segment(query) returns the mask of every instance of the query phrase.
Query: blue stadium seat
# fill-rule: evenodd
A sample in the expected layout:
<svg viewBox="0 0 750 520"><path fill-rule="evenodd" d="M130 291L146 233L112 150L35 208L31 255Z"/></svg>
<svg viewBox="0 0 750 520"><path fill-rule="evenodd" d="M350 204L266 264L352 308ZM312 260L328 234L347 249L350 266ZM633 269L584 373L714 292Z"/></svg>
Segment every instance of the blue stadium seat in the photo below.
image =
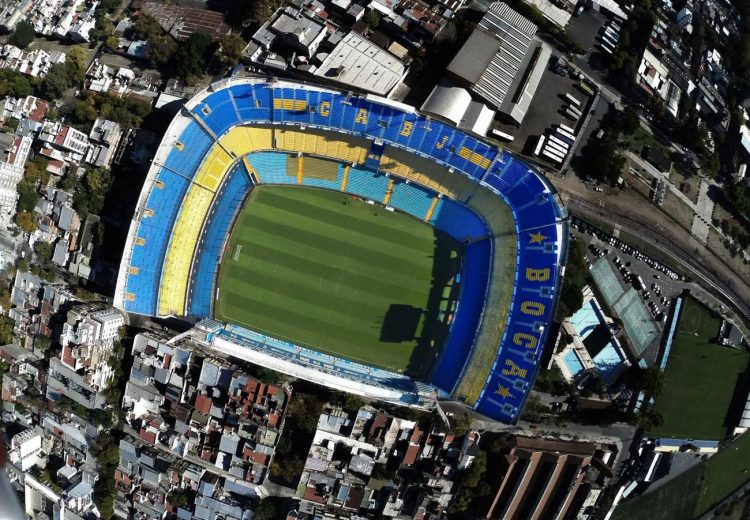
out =
<svg viewBox="0 0 750 520"><path fill-rule="evenodd" d="M193 114L204 122L214 133L217 137L222 135L231 127L235 125L239 122L239 115L235 107L232 97L231 89L222 89L207 96L202 103L197 104L192 110Z"/></svg>
<svg viewBox="0 0 750 520"><path fill-rule="evenodd" d="M228 236L232 223L246 196L251 186L250 178L244 164L240 161L228 175L218 192L207 217L207 223L199 243L193 270L188 296L188 315L198 317L212 316L211 311L215 276L222 253L222 248Z"/></svg>
<svg viewBox="0 0 750 520"><path fill-rule="evenodd" d="M144 245L135 244L129 266L138 269L138 274L128 274L126 292L136 295L136 300L125 302L126 311L147 314L157 314L157 299L162 265L175 219L189 184L188 180L163 168L156 177L162 187L153 186L147 200L145 208L152 215L147 217L144 210L135 236L143 239Z"/></svg>
<svg viewBox="0 0 750 520"><path fill-rule="evenodd" d="M270 122L272 117L272 100L271 89L266 85L255 85L239 84L231 87L233 98L237 107L239 114L240 121L259 123Z"/></svg>
<svg viewBox="0 0 750 520"><path fill-rule="evenodd" d="M367 199L383 202L388 187L391 180L384 175L378 175L368 170L363 170L356 168L351 168L349 174L348 180L345 191Z"/></svg>
<svg viewBox="0 0 750 520"><path fill-rule="evenodd" d="M434 210L430 220L430 224L459 241L474 240L489 235L486 225L482 219L472 211L462 204L446 198L442 198L438 202Z"/></svg>
<svg viewBox="0 0 750 520"><path fill-rule="evenodd" d="M451 327L449 336L444 344L443 352L438 365L432 374L432 383L445 392L451 393L456 385L467 361L477 333L480 319L485 305L485 293L487 286L491 263L491 243L488 238L468 245L464 247L462 259L460 302Z"/></svg>
<svg viewBox="0 0 750 520"><path fill-rule="evenodd" d="M425 189L415 185L402 182L396 182L394 187L388 204L402 211L410 214L421 220L424 220L434 200L435 194Z"/></svg>
<svg viewBox="0 0 750 520"><path fill-rule="evenodd" d="M196 121L190 121L178 139L181 146L173 146L163 166L181 174L186 177L190 178L194 177L202 160L207 153L214 141L200 126Z"/></svg>
<svg viewBox="0 0 750 520"><path fill-rule="evenodd" d="M259 182L267 184L296 184L296 176L287 176L286 171L287 155L283 153L264 152L252 154L248 156L248 160L259 176Z"/></svg>

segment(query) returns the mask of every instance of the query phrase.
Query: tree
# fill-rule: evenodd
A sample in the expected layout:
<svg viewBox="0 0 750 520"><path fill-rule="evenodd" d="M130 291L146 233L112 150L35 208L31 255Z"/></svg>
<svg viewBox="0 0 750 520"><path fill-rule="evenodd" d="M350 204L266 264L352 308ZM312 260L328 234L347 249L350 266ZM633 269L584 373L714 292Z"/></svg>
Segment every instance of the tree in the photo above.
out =
<svg viewBox="0 0 750 520"><path fill-rule="evenodd" d="M64 63L58 63L51 66L49 71L40 86L40 92L42 96L48 99L55 99L60 98L69 86L68 71Z"/></svg>
<svg viewBox="0 0 750 520"><path fill-rule="evenodd" d="M220 45L220 54L222 62L233 67L237 65L241 60L246 43L238 34L230 34L223 38Z"/></svg>
<svg viewBox="0 0 750 520"><path fill-rule="evenodd" d="M68 84L81 83L85 78L86 65L88 60L88 55L85 49L81 46L74 46L67 51L65 65L67 73Z"/></svg>
<svg viewBox="0 0 750 520"><path fill-rule="evenodd" d="M148 57L151 64L154 68L159 68L167 64L172 58L177 50L177 44L170 35L155 37L149 40Z"/></svg>
<svg viewBox="0 0 750 520"><path fill-rule="evenodd" d="M208 34L199 32L191 34L189 38L179 48L175 56L176 66L176 70L179 77L187 81L202 76L205 70L213 47L211 38Z"/></svg>
<svg viewBox="0 0 750 520"><path fill-rule="evenodd" d="M86 172L74 196L74 208L83 219L90 213L98 214L103 209L105 200L111 181L111 173L109 169L105 168L95 168Z"/></svg>
<svg viewBox="0 0 750 520"><path fill-rule="evenodd" d="M119 40L116 36L112 35L111 35L106 38L105 43L106 47L114 51L118 49L119 47Z"/></svg>
<svg viewBox="0 0 750 520"><path fill-rule="evenodd" d="M363 19L365 22L371 29L379 26L381 18L378 12L370 8L366 13Z"/></svg>
<svg viewBox="0 0 750 520"><path fill-rule="evenodd" d="M627 106L624 110L621 115L621 124L623 133L630 135L634 134L640 126L640 118L636 110L631 107L632 106Z"/></svg>
<svg viewBox="0 0 750 520"><path fill-rule="evenodd" d="M34 246L34 251L39 259L44 263L50 261L52 257L54 249L52 244L38 240L37 240Z"/></svg>
<svg viewBox="0 0 750 520"><path fill-rule="evenodd" d="M586 261L586 245L581 241L570 241L566 270L557 311L557 319L561 320L570 316L582 306L583 302L582 290L586 283L586 279L588 272Z"/></svg>
<svg viewBox="0 0 750 520"><path fill-rule="evenodd" d="M98 114L93 104L84 100L80 100L75 103L73 110L73 117L76 122L88 125L92 124L97 118Z"/></svg>
<svg viewBox="0 0 750 520"><path fill-rule="evenodd" d="M29 22L21 21L16 24L14 31L8 41L12 45L24 49L32 43L35 37L35 33L33 27Z"/></svg>
<svg viewBox="0 0 750 520"><path fill-rule="evenodd" d="M163 30L157 21L151 16L147 14L142 14L135 23L134 34L135 38L139 40L151 40L154 38L163 34Z"/></svg>
<svg viewBox="0 0 750 520"><path fill-rule="evenodd" d="M29 212L33 211L39 198L36 187L36 184L24 178L17 186L19 197L17 205L17 210L20 212Z"/></svg>
<svg viewBox="0 0 750 520"><path fill-rule="evenodd" d="M276 508L272 502L268 499L262 499L255 510L254 519L257 520L274 520L276 517Z"/></svg>
<svg viewBox="0 0 750 520"><path fill-rule="evenodd" d="M19 211L15 217L15 221L19 228L26 232L30 233L34 232L37 228L37 224L35 218L34 213L27 211Z"/></svg>

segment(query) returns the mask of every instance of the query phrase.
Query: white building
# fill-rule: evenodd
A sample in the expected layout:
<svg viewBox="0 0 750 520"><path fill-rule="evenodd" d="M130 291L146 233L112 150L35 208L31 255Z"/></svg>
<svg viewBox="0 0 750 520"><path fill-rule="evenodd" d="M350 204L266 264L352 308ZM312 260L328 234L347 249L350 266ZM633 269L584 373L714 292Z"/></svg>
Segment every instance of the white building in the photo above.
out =
<svg viewBox="0 0 750 520"><path fill-rule="evenodd" d="M692 5L688 3L687 5L677 12L676 17L676 22L680 27L685 28L692 24Z"/></svg>
<svg viewBox="0 0 750 520"><path fill-rule="evenodd" d="M10 461L17 466L24 472L35 466L38 460L38 456L42 449L42 436L34 430L28 429L15 435L12 439L9 454Z"/></svg>

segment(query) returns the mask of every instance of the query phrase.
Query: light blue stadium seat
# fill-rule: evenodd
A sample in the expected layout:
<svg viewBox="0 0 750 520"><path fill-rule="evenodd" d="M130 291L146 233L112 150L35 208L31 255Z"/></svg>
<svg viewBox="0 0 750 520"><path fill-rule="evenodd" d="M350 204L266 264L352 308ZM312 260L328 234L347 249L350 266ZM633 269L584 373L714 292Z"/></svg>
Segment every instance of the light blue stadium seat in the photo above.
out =
<svg viewBox="0 0 750 520"><path fill-rule="evenodd" d="M423 221L432 205L435 194L418 186L401 182L397 182L394 187L388 204L402 211L410 214Z"/></svg>
<svg viewBox="0 0 750 520"><path fill-rule="evenodd" d="M351 167L346 187L346 191L364 198L373 200L382 203L389 185L390 179L384 175L378 175L368 170L363 170Z"/></svg>
<svg viewBox="0 0 750 520"><path fill-rule="evenodd" d="M287 155L282 153L266 152L248 155L248 160L252 166L258 173L261 183L268 184L296 184L296 176L287 176L286 171Z"/></svg>

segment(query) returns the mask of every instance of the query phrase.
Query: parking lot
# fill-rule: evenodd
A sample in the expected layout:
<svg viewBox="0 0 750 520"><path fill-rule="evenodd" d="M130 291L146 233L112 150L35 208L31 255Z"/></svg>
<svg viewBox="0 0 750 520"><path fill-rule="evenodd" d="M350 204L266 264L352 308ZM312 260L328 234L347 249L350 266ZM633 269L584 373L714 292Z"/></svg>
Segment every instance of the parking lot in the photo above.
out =
<svg viewBox="0 0 750 520"><path fill-rule="evenodd" d="M577 87L579 80L574 69L567 70L553 66L560 59L557 54L553 54L549 64L545 70L532 102L526 115L521 128L517 128L513 125L505 124L498 125L499 129L514 136L515 140L507 145L510 150L532 156L540 135L549 133L553 124L561 123L575 129L585 117L585 113L578 119L571 118L565 115L565 108L569 103L565 99L565 95L569 93L580 102L581 111L588 103L588 96ZM563 58L561 63L566 63ZM550 166L558 166L551 163Z"/></svg>
<svg viewBox="0 0 750 520"><path fill-rule="evenodd" d="M587 260L591 264L604 257L617 275L618 281L624 289L634 287L648 310L657 330L662 331L665 325L669 310L675 298L687 288L687 283L679 279L678 275L665 266L637 250L623 243L614 237L573 219L571 223L571 235L574 240L584 240L587 246ZM653 363L658 355L661 334L647 348L642 355L647 361Z"/></svg>

